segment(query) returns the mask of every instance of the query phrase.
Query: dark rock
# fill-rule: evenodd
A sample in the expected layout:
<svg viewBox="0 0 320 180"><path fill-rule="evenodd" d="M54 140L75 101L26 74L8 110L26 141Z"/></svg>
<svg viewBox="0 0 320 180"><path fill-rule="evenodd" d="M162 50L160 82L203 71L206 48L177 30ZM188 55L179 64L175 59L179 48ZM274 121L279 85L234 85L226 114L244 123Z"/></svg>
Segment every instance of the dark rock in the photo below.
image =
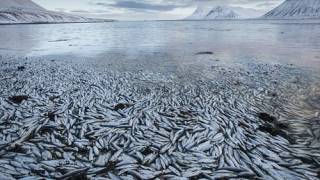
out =
<svg viewBox="0 0 320 180"><path fill-rule="evenodd" d="M14 148L11 149L12 152L21 153L27 153L27 150L25 149L20 145L15 145Z"/></svg>
<svg viewBox="0 0 320 180"><path fill-rule="evenodd" d="M209 178L202 173L201 173L197 175L195 175L189 178L191 180L196 180L203 179L207 179ZM223 178L222 177L222 179L223 179Z"/></svg>
<svg viewBox="0 0 320 180"><path fill-rule="evenodd" d="M106 170L107 172L112 171L116 168L117 162L115 161L109 161L106 166Z"/></svg>
<svg viewBox="0 0 320 180"><path fill-rule="evenodd" d="M276 122L276 126L282 129L288 129L289 128L288 124L283 123L279 122Z"/></svg>
<svg viewBox="0 0 320 180"><path fill-rule="evenodd" d="M259 130L270 134L273 136L275 136L279 135L280 128L279 130L277 127L273 126L270 124L267 124L259 126Z"/></svg>
<svg viewBox="0 0 320 180"><path fill-rule="evenodd" d="M153 153L153 152L150 147L148 147L144 148L144 150L142 152L143 156L144 154L145 156L150 154Z"/></svg>
<svg viewBox="0 0 320 180"><path fill-rule="evenodd" d="M114 106L114 110L116 110L116 111L125 109L131 106L132 106L132 104L124 103L120 103Z"/></svg>
<svg viewBox="0 0 320 180"><path fill-rule="evenodd" d="M259 126L258 130L262 131L263 132L271 134L273 136L279 136L277 135L281 136L289 141L289 143L294 144L295 142L290 136L289 138L289 134L284 130L277 125L269 124L266 124Z"/></svg>
<svg viewBox="0 0 320 180"><path fill-rule="evenodd" d="M69 180L88 180L86 173L83 173L79 174L75 176L68 178L66 179Z"/></svg>
<svg viewBox="0 0 320 180"><path fill-rule="evenodd" d="M195 54L197 55L210 55L215 54L213 52L209 51L202 51L204 52L199 52Z"/></svg>
<svg viewBox="0 0 320 180"><path fill-rule="evenodd" d="M73 180L85 180L89 179L87 177L87 170L90 168L80 169L79 172L76 168L73 172L68 172L68 169L61 167L57 167L57 171L58 171L63 174L65 174L59 177L56 177L56 179Z"/></svg>
<svg viewBox="0 0 320 180"><path fill-rule="evenodd" d="M18 70L21 71L25 70L25 66L18 66Z"/></svg>
<svg viewBox="0 0 320 180"><path fill-rule="evenodd" d="M287 124L277 121L278 120L274 117L266 113L258 113L258 117L264 121L266 122L264 124L259 126L258 130L271 134L273 136L277 136L277 135L281 136L286 139L291 143L294 143L294 140L289 137L287 130L289 127Z"/></svg>
<svg viewBox="0 0 320 180"><path fill-rule="evenodd" d="M39 131L39 134L47 133L51 133L55 131L56 130L56 126L50 125L44 125L44 127L43 125Z"/></svg>
<svg viewBox="0 0 320 180"><path fill-rule="evenodd" d="M47 112L47 115L50 121L54 121L55 119L55 114L53 112L49 112L48 114Z"/></svg>
<svg viewBox="0 0 320 180"><path fill-rule="evenodd" d="M275 122L276 120L276 118L275 117L270 115L266 113L258 113L258 118L264 121L271 122Z"/></svg>
<svg viewBox="0 0 320 180"><path fill-rule="evenodd" d="M257 179L258 179L254 173L248 172L241 172L243 173L239 173L237 176L238 179L254 179L252 180Z"/></svg>
<svg viewBox="0 0 320 180"><path fill-rule="evenodd" d="M266 123L266 124L259 126L258 130L271 134L273 136L281 136L286 139L292 144L296 143L295 142L294 139L291 138L286 130L288 127L288 125L281 123L277 123L273 124L269 123Z"/></svg>
<svg viewBox="0 0 320 180"><path fill-rule="evenodd" d="M303 156L299 157L299 158L303 163L308 164L314 164L315 163L314 159L313 159L310 157L305 156L307 157L301 157Z"/></svg>
<svg viewBox="0 0 320 180"><path fill-rule="evenodd" d="M17 96L8 97L10 98L8 99L14 103L19 104L21 104L24 100L28 100L29 98L29 96L21 95Z"/></svg>
<svg viewBox="0 0 320 180"><path fill-rule="evenodd" d="M277 93L273 92L271 92L268 94L272 97L277 97L278 96Z"/></svg>

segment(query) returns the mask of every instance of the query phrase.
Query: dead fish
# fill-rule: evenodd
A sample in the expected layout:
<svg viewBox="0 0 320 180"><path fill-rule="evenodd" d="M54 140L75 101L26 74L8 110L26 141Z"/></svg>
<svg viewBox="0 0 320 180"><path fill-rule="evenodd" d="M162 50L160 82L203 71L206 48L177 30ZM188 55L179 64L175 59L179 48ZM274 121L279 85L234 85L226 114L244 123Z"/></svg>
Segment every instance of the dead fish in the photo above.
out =
<svg viewBox="0 0 320 180"><path fill-rule="evenodd" d="M117 176L110 172L108 172L108 174L111 179L112 180L123 180L118 176Z"/></svg>
<svg viewBox="0 0 320 180"><path fill-rule="evenodd" d="M85 176L85 175L90 168L88 167L85 168L77 169L69 172L61 176L55 177L58 179L64 179L72 177L81 177Z"/></svg>
<svg viewBox="0 0 320 180"><path fill-rule="evenodd" d="M11 176L12 175L1 173L0 171L0 179L3 180L13 180L16 179Z"/></svg>
<svg viewBox="0 0 320 180"><path fill-rule="evenodd" d="M36 176L29 176L27 177L21 178L18 180L37 180L40 178Z"/></svg>
<svg viewBox="0 0 320 180"><path fill-rule="evenodd" d="M261 178L270 179L282 177L286 179L316 179L320 154L318 149L314 148L318 143L311 137L318 133L312 129L306 131L302 128L296 128L309 136L292 133L300 139L296 145L291 145L285 138L258 131L260 124L257 119L261 120L262 124L273 123L280 127L287 128L274 117L286 117L291 113L299 115L298 119L290 119L290 123L294 124L303 120L303 125L315 124L305 119L305 115L314 114L314 110L304 111L303 102L293 96L291 101L284 103L286 92L296 91L286 85L281 74L287 70L276 67L269 69L262 66L254 66L252 71L248 69L223 67L211 70L212 79L191 77L187 81L181 80L185 76L142 72L118 72L113 70L100 72L90 68L56 61L54 65L41 61L28 66L28 73L17 73L12 78L13 83L0 81L0 151L0 174L21 178L29 174L41 176L48 179L70 174L73 178L104 179L137 179L149 177L156 179L170 179ZM32 95L25 104L18 106L6 97L13 92ZM0 77L10 77L10 71L4 70L12 64L5 65L0 62ZM310 88L297 84L293 84L301 93ZM270 99L268 92L277 92L277 98ZM263 109L274 114L258 114ZM90 167L88 171L78 172L85 167ZM241 81L239 86L232 85L236 81ZM269 78L263 74L268 71ZM313 81L304 81L307 85ZM277 85L271 81L278 81ZM9 147L12 143L16 147Z"/></svg>

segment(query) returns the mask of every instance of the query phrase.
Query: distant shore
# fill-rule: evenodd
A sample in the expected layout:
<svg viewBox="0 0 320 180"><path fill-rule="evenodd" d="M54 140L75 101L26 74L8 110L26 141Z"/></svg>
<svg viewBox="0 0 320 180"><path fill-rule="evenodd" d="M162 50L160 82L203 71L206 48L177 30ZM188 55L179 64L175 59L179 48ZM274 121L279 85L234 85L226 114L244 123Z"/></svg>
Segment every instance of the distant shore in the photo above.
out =
<svg viewBox="0 0 320 180"><path fill-rule="evenodd" d="M201 21L205 22L216 21L241 21L239 22L246 21L267 21L274 22L281 21L285 21L293 23L299 21L297 22L307 23L320 22L320 19L318 18L307 18L303 19L299 18L282 19L278 18L250 18L246 19L224 19L204 20L190 20L186 19L168 20L137 20L137 21L141 21L148 22L157 21L162 22L160 21L166 22L170 22L170 21L174 22L179 21L187 21L185 22L194 21L201 22ZM58 24L83 23L98 23L117 22L126 22L125 20L119 21L121 20L95 20L97 21L79 22L38 22L14 23L1 23L0 21L0 25L19 25L38 24ZM128 20L128 22L136 22L136 21L132 21Z"/></svg>
<svg viewBox="0 0 320 180"><path fill-rule="evenodd" d="M0 25L21 25L36 24L69 24L74 23L72 24L85 23L103 23L112 22L116 22L116 20L92 20L94 21L80 22L33 22L17 23L1 23L0 21Z"/></svg>

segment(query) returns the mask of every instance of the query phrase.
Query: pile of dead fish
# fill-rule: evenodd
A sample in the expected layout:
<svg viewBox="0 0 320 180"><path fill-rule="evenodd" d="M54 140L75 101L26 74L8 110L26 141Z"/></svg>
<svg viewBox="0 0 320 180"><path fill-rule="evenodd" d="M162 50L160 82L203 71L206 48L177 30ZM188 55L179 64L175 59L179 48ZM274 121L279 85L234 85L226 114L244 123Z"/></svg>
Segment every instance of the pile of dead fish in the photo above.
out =
<svg viewBox="0 0 320 180"><path fill-rule="evenodd" d="M40 177L51 179L106 179L221 179L225 178L266 179L319 179L320 155L319 141L314 140L313 130L310 135L306 134L299 141L299 133L311 132L306 119L319 119L319 116L310 116L317 111L311 108L302 111L299 97L300 93L305 95L306 91L298 91L309 84L283 81L286 72L294 71L273 65L264 69L262 65L247 71L219 68L214 71L216 79L198 79L187 81L181 81L173 75L142 72L97 71L85 65L65 62L37 60L19 61L1 59L0 64L0 179L36 179ZM291 133L298 138L288 139ZM265 71L269 73L267 77Z"/></svg>

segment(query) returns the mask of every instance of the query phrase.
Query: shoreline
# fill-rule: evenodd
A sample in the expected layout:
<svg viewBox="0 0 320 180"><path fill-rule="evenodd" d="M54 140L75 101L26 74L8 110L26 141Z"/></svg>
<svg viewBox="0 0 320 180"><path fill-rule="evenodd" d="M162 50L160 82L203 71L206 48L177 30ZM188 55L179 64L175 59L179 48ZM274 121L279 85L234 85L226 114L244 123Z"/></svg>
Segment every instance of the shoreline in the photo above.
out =
<svg viewBox="0 0 320 180"><path fill-rule="evenodd" d="M102 20L83 22L33 22L27 23L29 22L23 23L0 23L0 25L15 25L38 24L64 24L83 23L99 23L118 22L178 22L182 21L181 22L187 21L185 22L217 22L221 21L222 22L227 21L225 22L232 21L240 21L238 22L247 21L255 21L259 22L259 21L263 22L267 21L274 22L289 22L304 21L306 20L308 22L302 22L305 23L319 23L320 21L320 19L318 18L312 18L298 19L300 18L294 19L295 18L287 19L267 18L250 18L246 19L224 19L204 20L190 20L186 19L174 20L140 20L136 21L128 20Z"/></svg>
<svg viewBox="0 0 320 180"><path fill-rule="evenodd" d="M103 23L114 22L118 22L114 20L109 20L111 21L96 21L80 22L37 22L27 23L29 22L23 23L0 23L0 25L37 25L41 24L39 25L44 24L71 24L86 23Z"/></svg>

